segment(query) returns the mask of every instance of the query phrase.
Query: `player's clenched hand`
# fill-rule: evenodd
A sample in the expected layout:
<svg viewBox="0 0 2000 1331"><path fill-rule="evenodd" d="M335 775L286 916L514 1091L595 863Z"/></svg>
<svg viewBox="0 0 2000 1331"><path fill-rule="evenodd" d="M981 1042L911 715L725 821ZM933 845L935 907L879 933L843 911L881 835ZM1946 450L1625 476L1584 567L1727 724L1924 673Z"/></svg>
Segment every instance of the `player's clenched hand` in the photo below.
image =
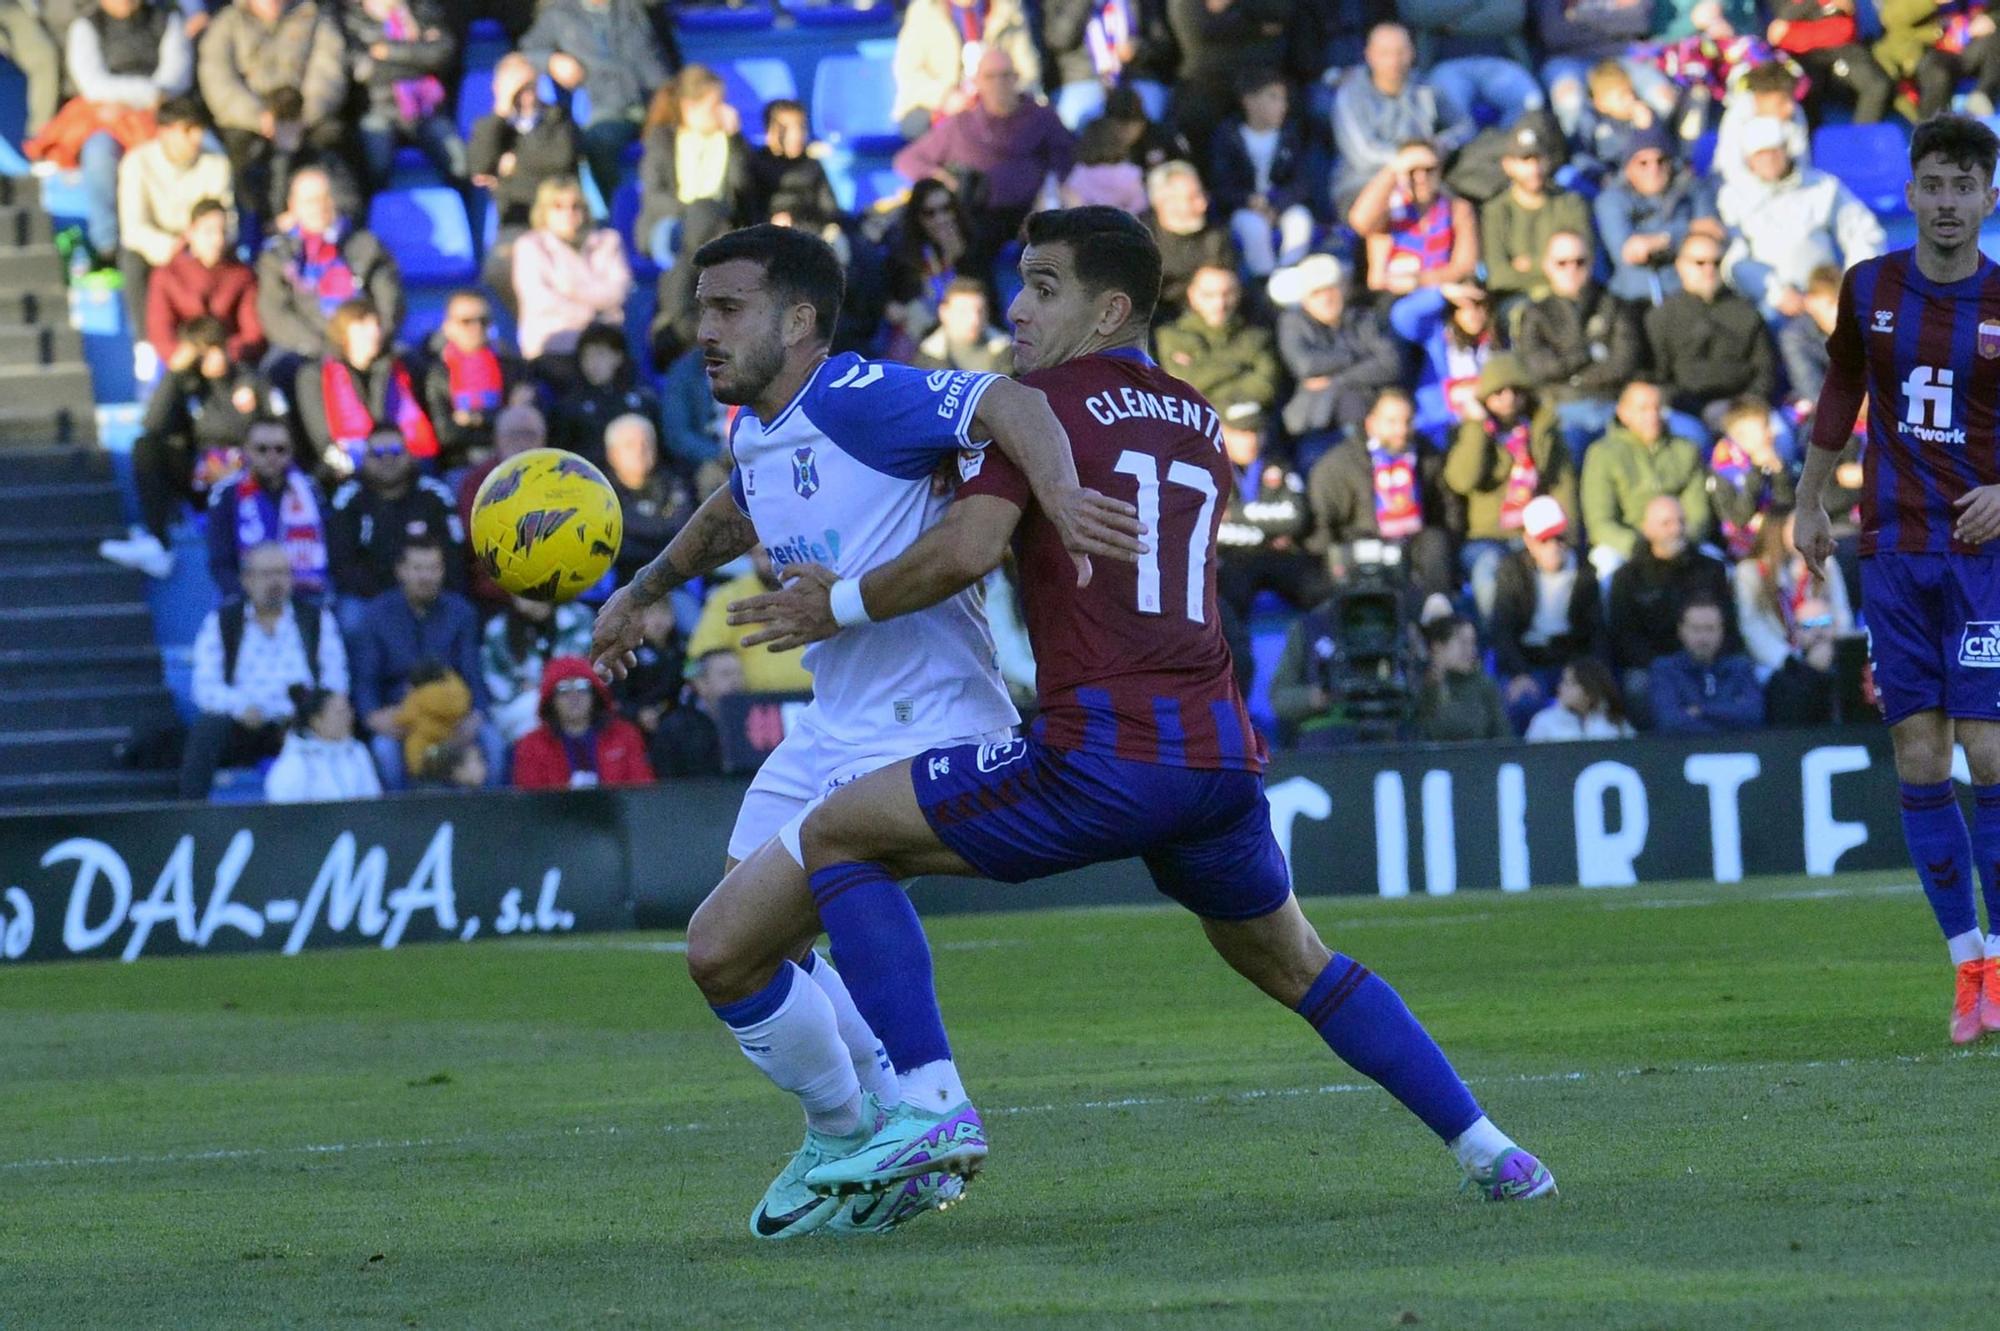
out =
<svg viewBox="0 0 2000 1331"><path fill-rule="evenodd" d="M1803 557L1814 576L1823 582L1827 577L1827 562L1834 554L1834 544L1830 520L1822 504L1802 504L1796 511L1794 519L1794 540L1797 553Z"/></svg>
<svg viewBox="0 0 2000 1331"><path fill-rule="evenodd" d="M831 570L814 563L788 565L780 572L786 583L780 590L729 603L728 622L733 626L766 625L742 640L743 648L765 645L773 652L789 651L831 637L840 630L830 604L830 590L837 578Z"/></svg>
<svg viewBox="0 0 2000 1331"><path fill-rule="evenodd" d="M1981 545L2000 536L2000 485L1988 485L1975 488L1959 498L1954 505L1959 511L1953 528L1956 539L1969 544Z"/></svg>
<svg viewBox="0 0 2000 1331"><path fill-rule="evenodd" d="M1079 485L1065 492L1056 508L1047 512L1078 569L1078 586L1088 586L1091 576L1090 557L1097 555L1132 563L1148 551L1145 526L1139 521L1135 507Z"/></svg>
<svg viewBox="0 0 2000 1331"><path fill-rule="evenodd" d="M641 624L643 608L631 586L617 590L600 609L593 626L590 655L596 674L607 682L621 681L636 663L635 649L643 639Z"/></svg>

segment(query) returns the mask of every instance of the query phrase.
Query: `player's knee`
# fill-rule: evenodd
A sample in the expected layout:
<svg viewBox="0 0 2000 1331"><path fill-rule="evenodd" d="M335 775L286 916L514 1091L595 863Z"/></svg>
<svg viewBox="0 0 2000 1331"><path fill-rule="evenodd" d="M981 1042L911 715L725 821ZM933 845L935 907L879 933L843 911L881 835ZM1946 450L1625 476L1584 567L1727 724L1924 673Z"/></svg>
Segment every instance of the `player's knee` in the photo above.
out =
<svg viewBox="0 0 2000 1331"><path fill-rule="evenodd" d="M723 929L716 926L698 913L689 926L686 957L690 976L710 1005L728 1004L751 996L770 978L771 965L751 953L755 950L744 948Z"/></svg>

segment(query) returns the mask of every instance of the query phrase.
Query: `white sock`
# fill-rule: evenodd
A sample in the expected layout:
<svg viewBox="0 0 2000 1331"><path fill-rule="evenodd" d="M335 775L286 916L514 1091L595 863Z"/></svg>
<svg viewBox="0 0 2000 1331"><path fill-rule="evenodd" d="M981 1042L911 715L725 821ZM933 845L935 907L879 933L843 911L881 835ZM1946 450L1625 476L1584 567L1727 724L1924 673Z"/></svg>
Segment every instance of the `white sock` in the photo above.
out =
<svg viewBox="0 0 2000 1331"><path fill-rule="evenodd" d="M821 987L809 981L801 968L787 960L784 964L791 980L790 991L775 1012L762 1020L729 1027L748 1059L776 1085L800 1098L810 1129L836 1136L852 1135L860 1125L860 1087L845 1044L841 1041L834 1010Z"/></svg>
<svg viewBox="0 0 2000 1331"><path fill-rule="evenodd" d="M900 1103L901 1093L894 1069L879 1040L860 1013L839 973L823 955L813 951L808 956L807 974L829 999L835 1012L839 1034L847 1050L862 1090L873 1094L882 1108L891 1109Z"/></svg>
<svg viewBox="0 0 2000 1331"><path fill-rule="evenodd" d="M1465 1171L1477 1175L1489 1173L1496 1160L1507 1151L1516 1148L1517 1144L1494 1125L1488 1117L1483 1115L1448 1145Z"/></svg>
<svg viewBox="0 0 2000 1331"><path fill-rule="evenodd" d="M966 1101L967 1097L954 1063L949 1060L939 1060L900 1075L901 1095L903 1102L940 1115Z"/></svg>
<svg viewBox="0 0 2000 1331"><path fill-rule="evenodd" d="M1951 962L1955 966L1982 959L1988 954L1987 939L1975 928L1948 939L1947 944Z"/></svg>

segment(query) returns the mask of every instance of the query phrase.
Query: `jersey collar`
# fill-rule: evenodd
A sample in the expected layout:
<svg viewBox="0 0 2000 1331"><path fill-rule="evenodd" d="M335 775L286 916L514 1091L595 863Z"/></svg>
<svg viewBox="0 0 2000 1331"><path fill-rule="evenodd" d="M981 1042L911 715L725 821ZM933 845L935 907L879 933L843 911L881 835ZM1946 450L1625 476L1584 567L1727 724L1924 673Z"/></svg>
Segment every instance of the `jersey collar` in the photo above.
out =
<svg viewBox="0 0 2000 1331"><path fill-rule="evenodd" d="M1147 367L1153 367L1157 363L1140 347L1118 347L1104 350L1096 354L1106 357L1134 362Z"/></svg>

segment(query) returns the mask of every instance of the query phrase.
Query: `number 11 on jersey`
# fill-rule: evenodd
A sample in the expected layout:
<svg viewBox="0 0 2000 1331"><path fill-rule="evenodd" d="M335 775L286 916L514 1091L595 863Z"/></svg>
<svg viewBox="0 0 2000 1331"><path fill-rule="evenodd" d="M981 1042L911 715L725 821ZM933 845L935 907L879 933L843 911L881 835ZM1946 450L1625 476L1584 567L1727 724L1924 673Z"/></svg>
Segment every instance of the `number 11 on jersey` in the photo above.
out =
<svg viewBox="0 0 2000 1331"><path fill-rule="evenodd" d="M1137 596L1140 613L1162 614L1160 560L1161 539L1160 516L1161 459L1135 450L1124 450L1117 459L1113 470L1137 480L1139 520L1152 536L1149 550L1138 559ZM1188 539L1185 618L1195 623L1204 623L1206 564L1210 547L1209 528L1218 494L1213 478L1206 470L1183 461L1175 461L1166 466L1164 481L1194 490L1204 496L1200 512Z"/></svg>

